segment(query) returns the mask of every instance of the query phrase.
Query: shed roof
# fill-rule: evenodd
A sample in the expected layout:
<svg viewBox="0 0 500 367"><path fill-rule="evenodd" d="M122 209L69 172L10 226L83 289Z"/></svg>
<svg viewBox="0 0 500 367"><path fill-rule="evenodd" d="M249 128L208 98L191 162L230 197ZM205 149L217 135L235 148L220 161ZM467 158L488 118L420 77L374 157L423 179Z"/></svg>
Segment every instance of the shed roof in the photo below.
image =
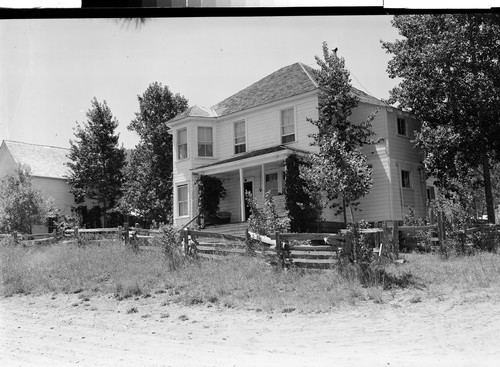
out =
<svg viewBox="0 0 500 367"><path fill-rule="evenodd" d="M64 178L68 175L69 170L66 164L69 160L67 156L69 153L69 149L57 147L32 144L20 142L4 140L4 142L17 164L24 164L30 166L32 176L55 178Z"/></svg>

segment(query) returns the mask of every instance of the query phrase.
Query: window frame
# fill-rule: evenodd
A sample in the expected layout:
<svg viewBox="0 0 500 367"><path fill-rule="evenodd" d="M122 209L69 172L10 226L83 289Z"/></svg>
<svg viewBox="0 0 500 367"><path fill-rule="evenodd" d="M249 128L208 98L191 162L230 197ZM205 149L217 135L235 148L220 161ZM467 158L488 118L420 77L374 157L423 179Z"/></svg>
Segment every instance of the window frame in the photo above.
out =
<svg viewBox="0 0 500 367"><path fill-rule="evenodd" d="M269 191L267 187L267 182L268 184L267 177L269 175L275 174L277 175L276 182L277 180L276 194L271 196L278 196L283 194L284 186L284 182L285 176L284 178L285 171L278 169L272 169L274 170L267 171L265 172L264 177L264 191L265 193Z"/></svg>
<svg viewBox="0 0 500 367"><path fill-rule="evenodd" d="M413 186L411 174L411 170L407 170L401 169L401 187L404 189L413 189ZM404 177L407 172L408 176L407 178L408 186L405 186L405 177Z"/></svg>
<svg viewBox="0 0 500 367"><path fill-rule="evenodd" d="M238 120L240 121L235 121L233 124L233 140L234 154L240 154L248 152L246 148L247 144L247 140L246 121L244 120ZM242 143L237 143L236 140L242 136L236 136L236 125L238 124L243 124L243 136L244 142ZM237 151L237 148L242 146L243 147L243 151Z"/></svg>
<svg viewBox="0 0 500 367"><path fill-rule="evenodd" d="M198 157L205 158L213 158L214 156L214 130L212 126L197 126L197 146L198 150L197 151ZM210 129L211 131L211 141L200 141L200 129ZM200 153L200 149L203 145L205 149L205 153L207 153L207 147L211 145L211 155L201 155Z"/></svg>
<svg viewBox="0 0 500 367"><path fill-rule="evenodd" d="M178 218L189 217L189 191L187 182L182 184L178 184L176 187L176 194L177 206L176 204L177 213L176 213ZM186 200L179 200L181 199L180 190L185 188L186 192ZM181 213L181 204L185 204L185 208L186 212L185 214Z"/></svg>
<svg viewBox="0 0 500 367"><path fill-rule="evenodd" d="M280 136L280 144L288 144L292 143L297 142L297 138L296 113L295 108L296 107L293 106L281 109L280 110L279 118ZM285 111L289 111L291 110L292 112L292 123L287 125L283 125L283 114ZM283 128L289 126L293 126L293 133L284 135ZM284 141L284 138L287 137L292 136L293 134L293 140L288 141Z"/></svg>
<svg viewBox="0 0 500 367"><path fill-rule="evenodd" d="M187 127L183 127L185 128L177 129L176 132L176 142L177 150L176 148L177 154L177 160L184 160L189 158L188 145L188 131ZM180 134L185 130L186 142L182 144L180 144ZM185 146L185 157L181 156L181 146Z"/></svg>
<svg viewBox="0 0 500 367"><path fill-rule="evenodd" d="M396 123L396 131L398 136L404 137L408 137L408 126L407 121L404 117L400 116L397 116ZM404 131L403 130L403 134L401 133L400 133L400 126L402 126ZM400 125L400 122L402 122L402 125Z"/></svg>

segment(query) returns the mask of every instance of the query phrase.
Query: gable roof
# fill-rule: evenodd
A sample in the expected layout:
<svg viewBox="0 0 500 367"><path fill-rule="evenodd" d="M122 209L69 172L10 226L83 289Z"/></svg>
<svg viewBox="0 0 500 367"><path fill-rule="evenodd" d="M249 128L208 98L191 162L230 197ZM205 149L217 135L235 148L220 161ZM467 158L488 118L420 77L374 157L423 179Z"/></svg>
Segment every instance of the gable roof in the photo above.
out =
<svg viewBox="0 0 500 367"><path fill-rule="evenodd" d="M4 143L8 149L17 164L24 164L30 166L32 176L55 178L63 179L67 176L69 171L66 163L70 160L66 157L69 153L69 149L57 147L40 145L4 140Z"/></svg>
<svg viewBox="0 0 500 367"><path fill-rule="evenodd" d="M246 88L218 103L210 108L201 107L196 105L189 108L169 121L170 122L176 121L187 117L207 117L214 118L223 116L291 97L309 92L319 88L315 75L316 69L299 62L282 68L265 77ZM385 106L384 102L364 92L352 87L352 91L362 102L380 106Z"/></svg>

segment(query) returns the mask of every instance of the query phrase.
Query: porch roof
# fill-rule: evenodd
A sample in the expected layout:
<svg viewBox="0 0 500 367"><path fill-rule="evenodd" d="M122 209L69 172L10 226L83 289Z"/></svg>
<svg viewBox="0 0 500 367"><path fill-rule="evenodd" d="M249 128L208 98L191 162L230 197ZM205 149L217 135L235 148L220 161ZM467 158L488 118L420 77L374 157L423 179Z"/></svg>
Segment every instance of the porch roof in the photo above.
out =
<svg viewBox="0 0 500 367"><path fill-rule="evenodd" d="M285 158L291 154L296 153L304 155L310 152L288 146L281 145L271 147L257 150L243 154L200 167L192 169L193 173L210 174L225 172L238 169L242 167L262 164L274 162Z"/></svg>

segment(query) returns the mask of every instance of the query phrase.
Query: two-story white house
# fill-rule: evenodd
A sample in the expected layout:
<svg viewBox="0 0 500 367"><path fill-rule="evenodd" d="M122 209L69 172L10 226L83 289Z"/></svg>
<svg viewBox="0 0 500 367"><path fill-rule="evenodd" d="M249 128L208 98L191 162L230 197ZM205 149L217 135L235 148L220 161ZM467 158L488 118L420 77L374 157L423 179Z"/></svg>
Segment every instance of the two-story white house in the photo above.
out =
<svg viewBox="0 0 500 367"><path fill-rule="evenodd" d="M306 119L318 119L318 96L319 88L311 68L301 63L296 63L280 69L210 108L194 106L167 122L173 137L174 162L173 171L174 224L181 227L197 215L196 188L195 182L199 175L211 175L221 179L227 192L226 198L221 201L220 210L231 213L231 222L242 222L248 218L249 212L244 199L244 193L249 190L254 196L262 201L265 192L270 191L279 200L283 195L285 160L290 154L310 152L317 148L310 145L312 140L308 135L318 129ZM420 125L415 117L391 107L365 93L353 88L353 92L361 101L350 117L353 122L365 120L374 110L378 109L372 124L376 137L382 138L379 144L365 147L364 151L373 169L374 184L369 194L361 199L356 218L369 221L402 220L409 207L414 209L417 217L426 217L426 178L421 154L410 141ZM337 215L327 204L322 217L326 222L343 222L343 215Z"/></svg>

